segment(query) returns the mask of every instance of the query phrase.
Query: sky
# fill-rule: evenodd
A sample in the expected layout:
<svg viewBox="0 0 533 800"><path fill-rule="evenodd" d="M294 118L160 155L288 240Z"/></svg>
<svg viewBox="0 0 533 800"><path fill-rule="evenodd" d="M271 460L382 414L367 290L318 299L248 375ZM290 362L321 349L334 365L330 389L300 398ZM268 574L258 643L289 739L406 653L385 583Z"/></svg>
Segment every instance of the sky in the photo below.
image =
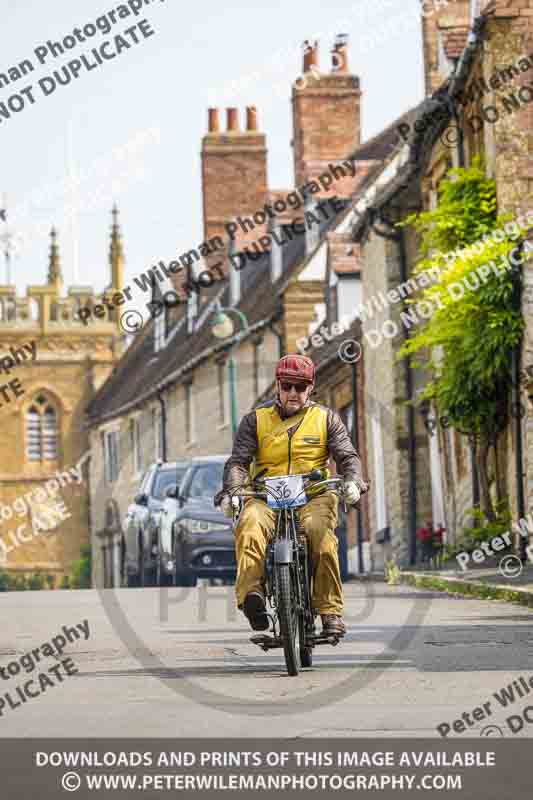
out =
<svg viewBox="0 0 533 800"><path fill-rule="evenodd" d="M189 6L174 0L144 0L136 16L132 12L142 1L110 2L99 0L49 0L41 5L29 0L20 0L3 11L0 76L28 58L35 69L0 88L0 110L5 102L10 118L0 117L0 209L5 204L8 226L0 219L0 238L9 232L13 238L12 279L21 295L27 285L44 283L47 274L50 227L57 227L64 282L103 290L109 281L108 254L112 204L118 204L126 261L126 284L159 260L168 261L203 241L200 142L207 129L207 107L238 106L242 128L247 104L258 107L259 129L267 134L269 188L293 187L291 83L302 74L302 41L320 39L321 69L330 71L330 52L336 33L349 33L349 70L361 78L362 140L369 139L424 96L419 0L297 0L293 3L198 0ZM116 53L115 35L120 33L131 46L90 71L82 67L77 77L46 96L40 83L49 88L55 70L64 81L61 67L84 54L90 64L98 64L91 50L109 40L106 55ZM47 41L63 43L66 36L114 10L116 23L107 34L99 30L84 42L68 40L63 54L53 55ZM5 260L0 256L0 283L6 283Z"/></svg>

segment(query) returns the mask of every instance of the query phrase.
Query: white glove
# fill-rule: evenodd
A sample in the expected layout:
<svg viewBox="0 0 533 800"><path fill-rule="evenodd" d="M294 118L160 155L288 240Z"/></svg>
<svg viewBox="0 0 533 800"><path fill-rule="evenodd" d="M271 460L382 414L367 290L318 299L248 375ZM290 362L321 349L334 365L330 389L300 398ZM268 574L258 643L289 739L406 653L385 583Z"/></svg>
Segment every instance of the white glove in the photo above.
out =
<svg viewBox="0 0 533 800"><path fill-rule="evenodd" d="M355 481L345 481L343 485L344 491L344 498L345 502L349 505L355 505L361 497L361 493L359 487Z"/></svg>
<svg viewBox="0 0 533 800"><path fill-rule="evenodd" d="M221 501L220 506L221 510L225 517L232 518L235 512L239 509L240 503L238 497L231 497L226 494Z"/></svg>

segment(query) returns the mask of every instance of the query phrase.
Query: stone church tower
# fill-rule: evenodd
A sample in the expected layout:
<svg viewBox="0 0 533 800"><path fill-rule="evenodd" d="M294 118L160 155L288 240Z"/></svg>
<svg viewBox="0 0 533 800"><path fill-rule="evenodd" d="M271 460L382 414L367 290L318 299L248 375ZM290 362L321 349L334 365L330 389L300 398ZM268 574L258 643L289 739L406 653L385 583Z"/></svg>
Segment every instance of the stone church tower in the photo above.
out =
<svg viewBox="0 0 533 800"><path fill-rule="evenodd" d="M89 542L88 434L84 427L84 411L95 392L109 375L123 350L124 342L118 323L121 309L106 309L103 319L92 315L83 323L78 316L79 309L99 303L92 286L71 286L64 292L57 233L52 229L47 281L44 285L28 286L26 297L17 297L15 285L0 285L0 570L19 573L53 575L56 587L62 576L70 573L71 563L80 558L80 545ZM110 284L105 294L122 291L123 285L124 259L116 207L113 212L110 254Z"/></svg>

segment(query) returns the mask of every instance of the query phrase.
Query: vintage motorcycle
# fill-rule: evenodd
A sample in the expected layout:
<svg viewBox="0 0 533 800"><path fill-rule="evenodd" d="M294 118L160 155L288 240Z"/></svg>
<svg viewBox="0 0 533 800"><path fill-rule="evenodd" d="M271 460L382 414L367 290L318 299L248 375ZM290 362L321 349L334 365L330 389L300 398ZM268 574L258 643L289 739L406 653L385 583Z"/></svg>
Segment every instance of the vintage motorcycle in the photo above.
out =
<svg viewBox="0 0 533 800"><path fill-rule="evenodd" d="M267 546L264 578L267 613L272 625L271 635L264 633L251 636L251 641L265 650L283 647L287 671L290 676L298 676L300 667L312 667L312 651L315 646L321 644L337 645L341 636L337 634L326 635L315 633L315 616L311 603L313 587L313 567L307 541L299 522L298 509L308 501L306 490L312 486L314 490L321 488L333 490L342 498L342 478L323 479L319 469L306 474L261 478L257 476L250 489L241 487L231 493L242 500L253 497L264 500L276 514L275 532ZM272 610L268 612L269 604Z"/></svg>

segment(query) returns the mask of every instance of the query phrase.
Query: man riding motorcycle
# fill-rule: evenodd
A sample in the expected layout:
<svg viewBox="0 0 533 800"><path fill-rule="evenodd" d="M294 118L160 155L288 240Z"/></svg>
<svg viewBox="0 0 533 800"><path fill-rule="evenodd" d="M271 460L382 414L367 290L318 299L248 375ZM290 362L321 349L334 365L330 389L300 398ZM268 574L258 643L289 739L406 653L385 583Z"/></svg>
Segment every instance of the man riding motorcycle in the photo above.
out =
<svg viewBox="0 0 533 800"><path fill-rule="evenodd" d="M307 473L318 468L329 478L327 465L331 454L344 481L344 497L347 504L354 505L369 488L362 477L360 459L351 442L345 426L337 413L309 400L315 384L315 366L309 357L294 354L282 357L276 367L277 397L244 416L237 431L231 456L225 464L222 489L214 499L226 516L230 518L240 502L232 493L258 474L267 477ZM324 633L342 635L347 631L342 619L343 597L338 554L338 543L334 533L337 522L338 498L334 491L326 491L313 496L312 489L306 495L312 499L299 509L300 522L309 544L314 568L314 586L312 604L315 613L320 614ZM251 498L245 502L235 530L237 569L236 592L238 608L244 612L253 630L265 630L269 628L264 592L263 576L267 542L275 530L275 514L262 499Z"/></svg>

